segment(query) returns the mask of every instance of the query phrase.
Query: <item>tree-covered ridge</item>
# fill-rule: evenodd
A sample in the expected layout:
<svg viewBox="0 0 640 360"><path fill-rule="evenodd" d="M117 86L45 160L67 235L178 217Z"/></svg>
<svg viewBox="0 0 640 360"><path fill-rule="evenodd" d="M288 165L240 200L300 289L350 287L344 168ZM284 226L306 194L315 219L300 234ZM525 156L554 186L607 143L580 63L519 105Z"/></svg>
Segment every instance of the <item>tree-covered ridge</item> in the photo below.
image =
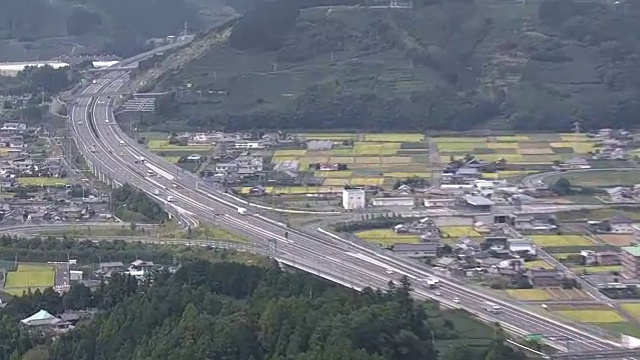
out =
<svg viewBox="0 0 640 360"><path fill-rule="evenodd" d="M145 41L150 38L177 34L183 27L185 20L193 31L200 29L205 25L202 18L198 13L198 9L186 0L65 0L57 1L35 0L0 0L0 40L15 39L22 41L34 41L39 39L70 36L78 37L75 42L83 43L86 36L98 37L102 39L101 47L105 51L125 56L134 54L141 51ZM95 41L89 41L83 45L96 46Z"/></svg>
<svg viewBox="0 0 640 360"><path fill-rule="evenodd" d="M453 360L496 359L512 360L521 359L521 355L502 345L499 331L497 341L484 348L458 345L448 351L446 357L438 355L433 346L435 340L456 336L451 324L445 324L446 329L438 328L430 322L430 313L410 298L408 282L387 292L366 291L362 294L313 279L307 275L284 273L276 267L267 269L230 263L212 264L201 260L182 267L173 277L166 274L155 278L152 286L145 286L137 293L113 301L118 302L88 325L63 337L52 344L48 359L83 360L129 359L144 360L172 359L335 360L427 360L440 358Z"/></svg>
<svg viewBox="0 0 640 360"><path fill-rule="evenodd" d="M640 82L636 81L640 60L640 5L631 1L610 3L570 0L538 0L522 2L506 2L490 0L433 0L413 1L414 8L388 10L354 6L351 0L342 1L346 6L307 8L298 2L279 0L273 4L257 7L234 25L227 46L218 46L163 81L162 88L182 88L173 112L147 124L159 129L183 127L240 130L259 128L282 129L354 129L372 131L443 129L466 130L486 126L524 130L570 130L572 122L581 121L583 128L638 126Z"/></svg>

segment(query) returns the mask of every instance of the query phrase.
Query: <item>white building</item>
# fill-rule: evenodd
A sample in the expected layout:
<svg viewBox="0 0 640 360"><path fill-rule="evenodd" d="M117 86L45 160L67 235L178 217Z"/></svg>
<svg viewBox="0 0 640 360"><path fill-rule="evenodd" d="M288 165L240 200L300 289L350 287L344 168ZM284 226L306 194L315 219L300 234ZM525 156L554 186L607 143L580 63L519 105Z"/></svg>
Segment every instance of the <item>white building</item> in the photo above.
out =
<svg viewBox="0 0 640 360"><path fill-rule="evenodd" d="M362 189L344 189L342 199L343 197L343 205L344 209L349 210L360 209L365 208L365 191Z"/></svg>
<svg viewBox="0 0 640 360"><path fill-rule="evenodd" d="M17 123L7 122L3 124L3 125L0 129L0 130L5 131L11 132L22 131L26 131L27 127L26 124L22 123Z"/></svg>
<svg viewBox="0 0 640 360"><path fill-rule="evenodd" d="M378 197L372 199L372 206L405 206L414 207L414 198L409 196L404 196L402 197Z"/></svg>

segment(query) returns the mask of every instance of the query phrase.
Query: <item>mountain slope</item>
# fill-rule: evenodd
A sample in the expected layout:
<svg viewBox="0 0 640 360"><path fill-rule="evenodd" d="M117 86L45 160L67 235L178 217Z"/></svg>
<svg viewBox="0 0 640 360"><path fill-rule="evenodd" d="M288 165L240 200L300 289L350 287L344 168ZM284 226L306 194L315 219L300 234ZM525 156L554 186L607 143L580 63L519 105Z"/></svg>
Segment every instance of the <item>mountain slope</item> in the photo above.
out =
<svg viewBox="0 0 640 360"><path fill-rule="evenodd" d="M170 110L148 125L158 128L177 120L181 126L238 129L252 128L402 130L444 129L465 130L491 123L518 129L568 129L576 119L586 127L635 125L638 106L638 51L640 47L639 8L635 3L618 5L567 0L529 0L524 3L495 0L456 1L424 0L414 4L414 9L370 8L366 6L337 6L300 9L295 3L284 0L257 7L234 25L228 41L182 67L182 71L167 77L158 86L163 89L178 90L180 95L168 100Z"/></svg>

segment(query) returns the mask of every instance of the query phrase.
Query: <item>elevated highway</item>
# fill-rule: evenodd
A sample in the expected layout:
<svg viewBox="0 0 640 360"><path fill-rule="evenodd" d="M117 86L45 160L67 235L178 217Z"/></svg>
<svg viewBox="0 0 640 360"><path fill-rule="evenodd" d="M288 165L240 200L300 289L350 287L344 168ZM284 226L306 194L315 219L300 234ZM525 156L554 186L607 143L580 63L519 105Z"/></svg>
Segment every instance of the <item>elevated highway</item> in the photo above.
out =
<svg viewBox="0 0 640 360"><path fill-rule="evenodd" d="M482 291L472 289L467 285L454 279L439 276L425 266L413 261L396 257L387 251L338 237L323 230L308 231L291 228L269 217L267 209L258 209L224 191L205 184L194 174L183 172L178 167L151 153L124 134L118 126L114 126L113 99L102 95L80 98L70 109L69 127L90 168L103 181L114 186L130 183L166 205L169 210L191 221L212 223L254 240L257 244L271 248L276 259L280 262L315 274L335 282L357 289L366 287L387 288L390 281L399 281L403 275L412 280L415 298L437 298L443 305L465 309L488 321L499 322L510 332L518 335L543 334L551 338L569 338L573 340L572 351L597 351L620 350L620 345L611 339L607 339L576 324L562 323L495 297ZM115 72L106 75L83 91L88 94L117 92L126 82L127 74ZM427 277L441 280L441 295L436 295L424 281ZM485 310L487 302L499 304L502 309L501 313L491 313ZM249 207L249 214L239 214L238 206ZM548 341L553 346L566 351L562 343ZM153 170L158 176L146 177L147 170ZM143 165L136 162L142 157L146 159ZM165 200L171 196L171 203ZM452 302L457 297L459 302Z"/></svg>
<svg viewBox="0 0 640 360"><path fill-rule="evenodd" d="M123 96L132 94L134 98L156 98L168 94L168 92L158 93L132 93L131 91L123 90L116 91L104 92L85 93L71 94L59 97L61 100L66 101L83 98L93 98L97 96L106 97L110 97Z"/></svg>

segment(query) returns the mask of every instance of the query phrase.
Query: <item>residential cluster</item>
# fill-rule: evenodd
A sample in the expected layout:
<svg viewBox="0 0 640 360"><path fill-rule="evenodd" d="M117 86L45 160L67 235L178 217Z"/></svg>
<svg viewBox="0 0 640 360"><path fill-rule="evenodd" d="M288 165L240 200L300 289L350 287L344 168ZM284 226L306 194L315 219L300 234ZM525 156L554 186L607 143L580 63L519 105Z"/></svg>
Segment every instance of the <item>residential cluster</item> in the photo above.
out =
<svg viewBox="0 0 640 360"><path fill-rule="evenodd" d="M580 288L582 279L595 288L606 293L608 289L624 289L636 294L640 286L640 246L623 246L618 249L593 246L577 250L560 258L546 252L545 248L538 246L532 238L550 236L561 240L560 229L554 216L546 214L534 215L493 215L475 215L472 225L466 227L473 230L473 236L452 238L446 230L447 226L438 224L446 223L448 219L427 217L395 225L392 230L397 234L397 242L390 247L393 252L401 256L424 260L453 276L479 279L495 288ZM588 221L584 226L586 233L622 235L635 236L635 243L640 243L640 227L634 225L634 221L621 214L602 221ZM418 242L402 242L408 235L420 236ZM604 273L596 271L603 267L620 269Z"/></svg>

